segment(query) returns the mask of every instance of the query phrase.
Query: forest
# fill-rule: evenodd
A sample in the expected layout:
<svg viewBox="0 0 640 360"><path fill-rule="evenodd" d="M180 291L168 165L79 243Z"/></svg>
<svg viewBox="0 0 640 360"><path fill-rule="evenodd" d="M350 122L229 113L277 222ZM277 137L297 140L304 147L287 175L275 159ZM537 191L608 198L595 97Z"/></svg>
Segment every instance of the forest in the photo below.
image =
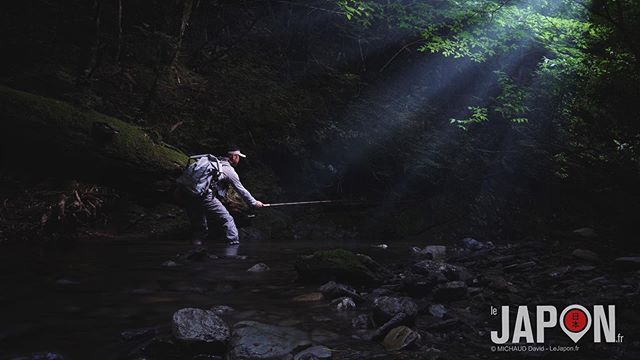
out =
<svg viewBox="0 0 640 360"><path fill-rule="evenodd" d="M519 358L634 359L640 356L640 306L640 246L637 240L640 203L640 6L639 0L35 0L3 2L0 25L3 47L0 68L0 359L504 359ZM536 330L536 306L555 305L557 313L579 304L589 332L577 343L562 316L547 333L543 351L516 346L534 343L512 334L511 351L495 346L491 332L501 330L500 306L508 306L512 327L524 316L517 306L527 306ZM190 155L211 154L223 159L233 186L209 200L185 197L178 179L189 171ZM595 304L605 307L609 326L597 326ZM203 230L194 211L205 211L203 239L193 240ZM249 196L232 182L236 170ZM214 203L233 220L205 208Z"/></svg>

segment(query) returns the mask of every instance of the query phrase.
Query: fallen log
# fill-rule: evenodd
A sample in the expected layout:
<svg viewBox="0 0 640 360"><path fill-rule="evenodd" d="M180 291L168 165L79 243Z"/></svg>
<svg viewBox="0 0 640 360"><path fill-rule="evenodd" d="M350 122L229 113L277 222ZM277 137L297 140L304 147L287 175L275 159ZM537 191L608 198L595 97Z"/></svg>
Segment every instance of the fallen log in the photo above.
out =
<svg viewBox="0 0 640 360"><path fill-rule="evenodd" d="M2 158L5 167L15 167L45 177L51 176L86 180L148 195L156 196L170 191L176 177L187 160L187 156L181 152L155 142L140 128L115 118L90 110L81 109L64 102L0 86L0 138L2 150Z"/></svg>

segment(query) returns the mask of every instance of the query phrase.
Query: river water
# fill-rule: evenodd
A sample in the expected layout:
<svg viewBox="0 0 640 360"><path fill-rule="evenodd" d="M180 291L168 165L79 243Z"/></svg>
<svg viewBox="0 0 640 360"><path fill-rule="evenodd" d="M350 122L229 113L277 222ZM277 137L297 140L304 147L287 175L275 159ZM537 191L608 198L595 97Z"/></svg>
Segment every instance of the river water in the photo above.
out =
<svg viewBox="0 0 640 360"><path fill-rule="evenodd" d="M0 360L14 355L46 351L60 353L68 359L113 359L124 358L151 336L126 341L121 334L125 331L153 326L167 332L173 312L184 307L209 308L220 305L231 306L235 311L224 317L230 325L239 320L254 320L272 324L289 325L310 332L316 341L335 348L371 350L380 346L364 340L354 339L349 318L355 313L338 313L329 307L329 301L297 303L290 300L295 296L314 291L318 286L297 283L293 263L298 255L321 249L344 248L368 254L383 262L396 261L408 254L407 245L398 244L389 250L378 249L361 241L327 243L292 241L257 241L232 248L209 244L209 252L220 257L216 259L187 260L178 256L191 248L186 241L171 240L157 241L115 241L84 242L74 248L46 253L23 253L4 250L0 256ZM251 273L246 270L258 262L266 263L272 270L264 273ZM178 265L170 268L163 264L171 259Z"/></svg>

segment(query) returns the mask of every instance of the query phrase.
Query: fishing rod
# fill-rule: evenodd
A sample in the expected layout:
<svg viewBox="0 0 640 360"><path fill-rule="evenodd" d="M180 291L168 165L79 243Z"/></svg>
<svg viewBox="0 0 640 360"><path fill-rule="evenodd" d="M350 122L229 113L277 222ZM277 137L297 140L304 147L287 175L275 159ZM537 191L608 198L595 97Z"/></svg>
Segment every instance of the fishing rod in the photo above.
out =
<svg viewBox="0 0 640 360"><path fill-rule="evenodd" d="M319 201L311 201L291 202L274 203L268 204L263 204L263 207L272 207L282 206L303 205L313 204L332 203L336 203L341 201L339 200L321 200Z"/></svg>
<svg viewBox="0 0 640 360"><path fill-rule="evenodd" d="M275 203L267 204L263 204L263 207L272 207L287 206L300 205L321 204L338 203L344 205L370 205L393 204L405 204L414 203L422 200L395 201L368 201L356 200L352 201L346 200L320 200L318 201L311 201L289 202Z"/></svg>

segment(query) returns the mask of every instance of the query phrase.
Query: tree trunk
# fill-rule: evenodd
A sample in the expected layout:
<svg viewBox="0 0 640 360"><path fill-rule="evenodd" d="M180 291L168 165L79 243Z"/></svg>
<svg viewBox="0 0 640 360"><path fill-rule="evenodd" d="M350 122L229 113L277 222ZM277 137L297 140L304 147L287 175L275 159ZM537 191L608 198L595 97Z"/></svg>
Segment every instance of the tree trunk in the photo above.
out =
<svg viewBox="0 0 640 360"><path fill-rule="evenodd" d="M116 63L119 63L121 54L122 42L122 0L117 0L117 45L115 59Z"/></svg>
<svg viewBox="0 0 640 360"><path fill-rule="evenodd" d="M4 114L0 122L0 139L6 163L40 174L44 177L52 176L65 178L82 179L156 197L170 190L187 159L186 155L165 145L156 143L141 129L115 118L93 111L80 109L64 102L31 94L0 86L0 113Z"/></svg>
<svg viewBox="0 0 640 360"><path fill-rule="evenodd" d="M100 27L102 8L102 4L100 0L94 0L94 19L93 17L94 32L91 44L88 50L89 54L87 63L83 72L84 80L90 79L94 72L98 62L98 54L100 46Z"/></svg>

